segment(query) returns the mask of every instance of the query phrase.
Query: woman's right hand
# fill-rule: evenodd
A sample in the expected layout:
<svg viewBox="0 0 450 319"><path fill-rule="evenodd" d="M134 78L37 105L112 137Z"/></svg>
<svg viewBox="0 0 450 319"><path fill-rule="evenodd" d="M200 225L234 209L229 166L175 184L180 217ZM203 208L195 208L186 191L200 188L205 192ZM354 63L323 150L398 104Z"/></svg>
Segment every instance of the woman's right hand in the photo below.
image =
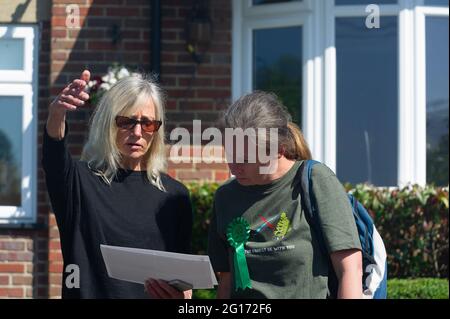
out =
<svg viewBox="0 0 450 319"><path fill-rule="evenodd" d="M49 136L57 140L60 140L64 138L65 128L65 116L67 111L73 111L86 104L84 103L89 99L89 95L84 91L90 79L90 73L88 70L84 70L81 75L80 79L76 79L66 86L58 96L52 102L49 107L49 113L46 126L47 132Z"/></svg>
<svg viewBox="0 0 450 319"><path fill-rule="evenodd" d="M192 290L180 291L166 282L162 280L158 280L150 278L144 283L144 288L147 293L151 299L192 299Z"/></svg>
<svg viewBox="0 0 450 319"><path fill-rule="evenodd" d="M89 99L89 95L84 91L90 79L90 73L88 70L84 70L81 75L80 79L76 79L74 80L62 90L62 91L54 100L50 105L50 112L64 113L64 115L66 111L74 111L79 107L85 105L85 102Z"/></svg>

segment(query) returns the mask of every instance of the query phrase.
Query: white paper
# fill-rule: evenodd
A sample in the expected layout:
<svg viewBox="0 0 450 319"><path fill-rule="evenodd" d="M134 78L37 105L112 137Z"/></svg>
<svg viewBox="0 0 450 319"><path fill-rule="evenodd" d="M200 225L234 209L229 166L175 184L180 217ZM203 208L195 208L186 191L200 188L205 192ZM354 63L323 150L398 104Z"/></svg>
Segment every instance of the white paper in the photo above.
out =
<svg viewBox="0 0 450 319"><path fill-rule="evenodd" d="M108 274L112 278L143 284L147 278L161 279L167 281L178 279L183 281L192 285L194 289L210 289L217 285L217 281L210 262L209 256L203 255L192 255L160 251L104 245L100 245L101 250Z"/></svg>

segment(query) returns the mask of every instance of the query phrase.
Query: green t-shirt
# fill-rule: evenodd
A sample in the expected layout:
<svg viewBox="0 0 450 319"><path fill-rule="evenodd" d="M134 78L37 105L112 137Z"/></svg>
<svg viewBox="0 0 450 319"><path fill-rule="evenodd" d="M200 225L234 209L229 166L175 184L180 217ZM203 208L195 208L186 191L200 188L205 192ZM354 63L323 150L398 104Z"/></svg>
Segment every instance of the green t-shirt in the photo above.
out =
<svg viewBox="0 0 450 319"><path fill-rule="evenodd" d="M327 298L328 288L329 257L325 255L320 247L315 233L308 223L301 206L300 189L301 182L296 176L302 161L298 161L283 177L265 185L242 186L234 178L221 186L215 194L213 216L210 226L208 252L215 272L233 272L233 251L226 239L226 228L235 217L243 217L250 225L250 236L245 246L245 252L252 288L235 291L233 278L232 283L231 298ZM331 170L323 164L313 165L312 176L312 184L317 203L319 217L324 239L329 253L347 249L361 249L356 226L348 198L342 185Z"/></svg>

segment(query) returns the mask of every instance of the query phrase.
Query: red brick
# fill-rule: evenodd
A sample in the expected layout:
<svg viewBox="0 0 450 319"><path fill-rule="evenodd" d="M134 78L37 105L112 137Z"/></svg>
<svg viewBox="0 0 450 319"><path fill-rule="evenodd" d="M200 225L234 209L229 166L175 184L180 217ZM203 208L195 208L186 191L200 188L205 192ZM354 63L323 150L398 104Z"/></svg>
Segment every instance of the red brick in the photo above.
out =
<svg viewBox="0 0 450 319"><path fill-rule="evenodd" d="M23 273L25 270L25 266L24 264L10 263L4 263L0 264L0 273Z"/></svg>
<svg viewBox="0 0 450 319"><path fill-rule="evenodd" d="M8 285L9 283L9 276L5 275L0 275L0 285Z"/></svg>
<svg viewBox="0 0 450 319"><path fill-rule="evenodd" d="M139 15L139 9L137 8L133 8L119 7L115 8L111 7L106 9L106 15L108 16L112 16L131 17L135 17Z"/></svg>
<svg viewBox="0 0 450 319"><path fill-rule="evenodd" d="M49 264L49 268L48 268L50 273L62 273L63 269L63 265L62 263L58 263L54 262Z"/></svg>
<svg viewBox="0 0 450 319"><path fill-rule="evenodd" d="M13 276L12 279L13 285L31 285L33 282L33 276Z"/></svg>
<svg viewBox="0 0 450 319"><path fill-rule="evenodd" d="M149 48L150 44L146 42L126 42L125 45L125 49L128 50L138 51L141 50L146 50Z"/></svg>
<svg viewBox="0 0 450 319"><path fill-rule="evenodd" d="M177 169L175 170L184 169L192 169L194 168L194 164L190 160L189 163L187 163L183 161L179 163L176 163L169 159L168 163L168 167L171 169Z"/></svg>
<svg viewBox="0 0 450 319"><path fill-rule="evenodd" d="M227 88L231 87L231 79L229 78L223 78L221 79L214 79L214 86L217 87L223 87Z"/></svg>
<svg viewBox="0 0 450 319"><path fill-rule="evenodd" d="M25 250L25 244L24 242L6 241L0 241L0 250Z"/></svg>
<svg viewBox="0 0 450 319"><path fill-rule="evenodd" d="M215 176L214 180L217 182L220 182L228 180L230 177L231 176L229 172L220 171L216 171L214 172Z"/></svg>
<svg viewBox="0 0 450 319"><path fill-rule="evenodd" d="M223 162L224 163L214 163L216 162L209 163L205 163L204 162L195 164L196 165L196 169L207 170L215 170L220 171L218 170L226 171L228 170L228 166L227 163Z"/></svg>
<svg viewBox="0 0 450 319"><path fill-rule="evenodd" d="M61 249L61 245L59 240L51 240L49 243L49 249L52 250L59 250Z"/></svg>
<svg viewBox="0 0 450 319"><path fill-rule="evenodd" d="M62 281L62 274L52 274L48 279L50 284L53 285L61 285Z"/></svg>
<svg viewBox="0 0 450 319"><path fill-rule="evenodd" d="M56 218L54 214L50 214L48 220L49 226L55 226L57 225L56 220ZM72 130L72 126L71 124L71 128Z"/></svg>
<svg viewBox="0 0 450 319"><path fill-rule="evenodd" d="M172 177L172 178L177 179L177 174L175 169L168 169L167 174Z"/></svg>
<svg viewBox="0 0 450 319"><path fill-rule="evenodd" d="M56 0L58 1L54 1L54 3L63 4L75 4L84 5L86 4L86 0Z"/></svg>
<svg viewBox="0 0 450 319"><path fill-rule="evenodd" d="M61 287L59 286L60 287L56 287L52 286L54 287L50 287L49 292L50 298L61 298Z"/></svg>
<svg viewBox="0 0 450 319"><path fill-rule="evenodd" d="M52 229L51 227L49 234L50 234L50 238L59 238L59 231L57 227L53 227Z"/></svg>
<svg viewBox="0 0 450 319"><path fill-rule="evenodd" d="M231 95L231 93L229 89L225 90L221 90L215 89L217 90L198 90L197 93L197 97L202 98L215 98L213 99L220 98L229 98Z"/></svg>
<svg viewBox="0 0 450 319"><path fill-rule="evenodd" d="M212 179L212 172L210 171L191 171L181 170L177 170L177 175L179 179L184 180L207 180L211 181Z"/></svg>
<svg viewBox="0 0 450 319"><path fill-rule="evenodd" d="M49 260L52 261L61 261L63 260L62 255L62 253L58 251L59 252L50 252L49 255Z"/></svg>
<svg viewBox="0 0 450 319"><path fill-rule="evenodd" d="M51 36L54 37L63 38L67 37L67 30L65 29L53 29L51 32Z"/></svg>
<svg viewBox="0 0 450 319"><path fill-rule="evenodd" d="M34 265L32 264L27 264L26 267L26 273L33 273Z"/></svg>
<svg viewBox="0 0 450 319"><path fill-rule="evenodd" d="M0 253L0 261L32 261L33 259L33 253L29 252L10 252L8 253Z"/></svg>
<svg viewBox="0 0 450 319"><path fill-rule="evenodd" d="M89 41L88 46L88 50L111 50L115 49L115 47L111 41Z"/></svg>
<svg viewBox="0 0 450 319"><path fill-rule="evenodd" d="M0 288L0 297L6 297L15 298L24 297L24 289L22 288Z"/></svg>

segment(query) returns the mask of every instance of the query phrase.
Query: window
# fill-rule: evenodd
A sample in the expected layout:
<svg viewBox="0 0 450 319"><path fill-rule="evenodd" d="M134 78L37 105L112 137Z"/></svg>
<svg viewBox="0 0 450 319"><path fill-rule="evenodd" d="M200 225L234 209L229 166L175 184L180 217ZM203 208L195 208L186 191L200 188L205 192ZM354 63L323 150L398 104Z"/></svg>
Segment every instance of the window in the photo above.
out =
<svg viewBox="0 0 450 319"><path fill-rule="evenodd" d="M441 6L448 7L449 5L449 0L425 0L424 3L425 6Z"/></svg>
<svg viewBox="0 0 450 319"><path fill-rule="evenodd" d="M253 89L271 92L275 92L287 107L296 123L301 125L301 94L302 62L302 27L291 27L253 30Z"/></svg>
<svg viewBox="0 0 450 319"><path fill-rule="evenodd" d="M272 90L279 95L301 127L310 146L314 158L323 162L336 172L341 181L354 183L369 182L377 186L402 186L410 183L448 185L448 19L449 13L448 0L328 0L272 1L233 0L233 100L255 89ZM368 18L373 19L375 11L366 12L368 4L379 4L380 25L371 21L370 28L366 23ZM281 66L289 60L292 68ZM277 78L277 73L285 73L283 77Z"/></svg>
<svg viewBox="0 0 450 319"><path fill-rule="evenodd" d="M449 23L448 18L436 17L427 17L426 20L426 89L426 131L427 169L426 173L427 179L427 183L433 183L440 186L445 186L449 184L449 94L449 45L448 41L449 35Z"/></svg>
<svg viewBox="0 0 450 319"><path fill-rule="evenodd" d="M32 223L36 221L36 121L36 96L35 91L36 83L34 71L37 63L36 27L29 26L0 25L0 115L0 175L0 223Z"/></svg>
<svg viewBox="0 0 450 319"><path fill-rule="evenodd" d="M368 29L365 25L365 18L336 18L337 93L336 144L337 142L336 169L340 180L354 184L366 182L377 185L390 186L397 185L398 121L398 71L397 58L398 54L397 21L396 17L382 17L379 29Z"/></svg>

